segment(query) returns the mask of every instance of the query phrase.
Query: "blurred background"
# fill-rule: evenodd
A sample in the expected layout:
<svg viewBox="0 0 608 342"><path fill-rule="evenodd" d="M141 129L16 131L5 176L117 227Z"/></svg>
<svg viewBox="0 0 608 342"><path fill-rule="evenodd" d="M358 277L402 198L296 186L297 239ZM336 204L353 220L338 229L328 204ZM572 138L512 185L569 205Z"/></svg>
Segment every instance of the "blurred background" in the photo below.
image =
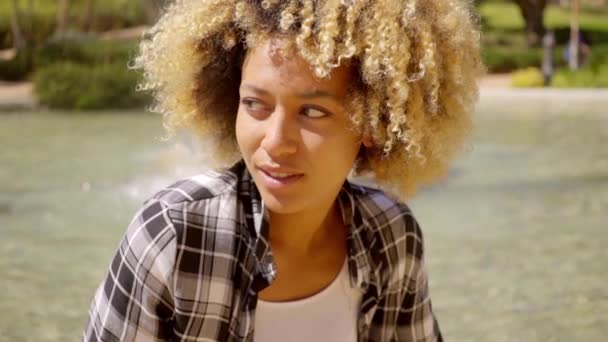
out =
<svg viewBox="0 0 608 342"><path fill-rule="evenodd" d="M483 0L475 3L483 31L483 57L490 73L480 81L481 95L475 118L476 130L467 150L443 182L421 192L410 204L424 230L434 307L447 341L607 341L608 331L608 109L608 73L608 0ZM186 136L164 143L160 116L145 113L146 95L134 91L139 76L126 68L146 27L156 20L163 0L0 0L0 341L78 341L93 293L103 277L119 241L137 207L148 196L178 178L195 174L208 165L206 150Z"/></svg>

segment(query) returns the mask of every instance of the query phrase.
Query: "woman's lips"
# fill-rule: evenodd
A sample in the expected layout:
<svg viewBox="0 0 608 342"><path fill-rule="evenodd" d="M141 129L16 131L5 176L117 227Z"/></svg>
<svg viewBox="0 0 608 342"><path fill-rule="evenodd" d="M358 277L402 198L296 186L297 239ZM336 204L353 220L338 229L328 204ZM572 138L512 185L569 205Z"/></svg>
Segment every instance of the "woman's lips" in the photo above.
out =
<svg viewBox="0 0 608 342"><path fill-rule="evenodd" d="M278 172L270 172L259 168L263 184L267 188L276 190L283 189L291 185L301 179L305 175L300 173L288 175L284 172L285 176Z"/></svg>

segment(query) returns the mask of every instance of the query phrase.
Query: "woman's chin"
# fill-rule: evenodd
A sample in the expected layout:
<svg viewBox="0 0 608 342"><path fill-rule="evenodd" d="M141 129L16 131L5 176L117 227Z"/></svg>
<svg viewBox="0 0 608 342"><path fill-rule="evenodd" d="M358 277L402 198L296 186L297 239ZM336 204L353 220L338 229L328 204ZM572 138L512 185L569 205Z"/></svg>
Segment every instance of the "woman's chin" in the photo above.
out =
<svg viewBox="0 0 608 342"><path fill-rule="evenodd" d="M292 196L282 196L280 197L269 193L265 193L262 191L261 195L264 202L266 208L271 212L275 214L293 214L303 210L303 204L299 203L301 198L286 198Z"/></svg>

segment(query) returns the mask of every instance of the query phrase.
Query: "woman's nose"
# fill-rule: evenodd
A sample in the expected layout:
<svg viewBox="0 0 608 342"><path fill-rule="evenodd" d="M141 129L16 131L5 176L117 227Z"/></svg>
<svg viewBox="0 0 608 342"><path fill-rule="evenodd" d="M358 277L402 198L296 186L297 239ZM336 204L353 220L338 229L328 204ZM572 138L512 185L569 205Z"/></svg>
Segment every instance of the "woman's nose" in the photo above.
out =
<svg viewBox="0 0 608 342"><path fill-rule="evenodd" d="M294 119L289 117L288 113L281 109L277 109L267 120L267 122L263 129L265 130L263 139L260 146L265 150L268 155L275 158L295 153L297 150L297 141L295 136L297 133L297 124Z"/></svg>

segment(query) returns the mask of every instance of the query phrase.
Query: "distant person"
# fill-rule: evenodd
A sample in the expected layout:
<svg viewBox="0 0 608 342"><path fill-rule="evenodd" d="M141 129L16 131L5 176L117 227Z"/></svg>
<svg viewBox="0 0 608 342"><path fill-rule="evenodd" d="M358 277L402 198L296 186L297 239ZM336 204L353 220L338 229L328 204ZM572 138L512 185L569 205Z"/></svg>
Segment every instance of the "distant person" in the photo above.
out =
<svg viewBox="0 0 608 342"><path fill-rule="evenodd" d="M583 33L580 30L578 33L578 65L576 66L581 66L586 64L590 57L592 52L591 45L589 41ZM571 45L575 43L570 38L564 51L564 59L568 65L570 63L571 53Z"/></svg>
<svg viewBox="0 0 608 342"><path fill-rule="evenodd" d="M173 2L153 28L150 39L143 42L134 66L144 70L143 88L153 90L169 131L188 127L201 135L212 153L233 166L178 181L152 196L134 217L91 303L83 341L443 341L431 303L422 231L409 207L403 203L421 185L430 183L443 176L470 129L472 108L477 98L476 78L480 75L479 34L464 3L445 0L403 2L375 1L181 1ZM384 191L352 183L346 178L351 172L355 175L373 174Z"/></svg>
<svg viewBox="0 0 608 342"><path fill-rule="evenodd" d="M544 86L549 86L553 75L553 50L555 46L555 36L553 31L548 30L543 37L542 44L543 42L543 56L542 60L541 69L543 76L543 82Z"/></svg>

